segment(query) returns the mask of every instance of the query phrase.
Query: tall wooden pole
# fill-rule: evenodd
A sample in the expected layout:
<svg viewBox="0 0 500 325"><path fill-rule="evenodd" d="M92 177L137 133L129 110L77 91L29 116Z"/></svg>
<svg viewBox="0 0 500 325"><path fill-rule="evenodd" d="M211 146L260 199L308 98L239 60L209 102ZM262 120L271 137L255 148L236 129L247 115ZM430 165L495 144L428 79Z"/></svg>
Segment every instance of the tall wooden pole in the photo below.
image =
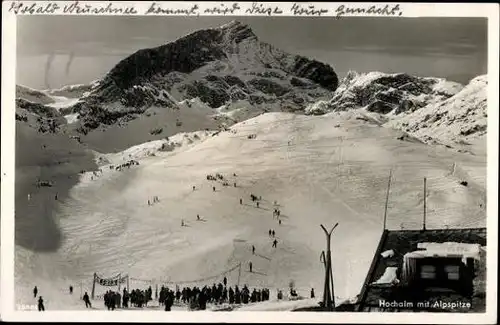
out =
<svg viewBox="0 0 500 325"><path fill-rule="evenodd" d="M424 205L423 222L423 229L425 232L426 228L426 178L424 178L424 202L423 200Z"/></svg>
<svg viewBox="0 0 500 325"><path fill-rule="evenodd" d="M323 304L326 309L331 311L335 310L334 290L333 281L333 276L331 258L331 235L333 231L338 225L338 223L329 231L322 225L320 225L325 233L327 241L326 259L325 272L325 280L323 296Z"/></svg>
<svg viewBox="0 0 500 325"><path fill-rule="evenodd" d="M391 168L390 172L388 184L386 197L384 213L383 228L384 231L386 228L387 217L388 203L390 190L392 174L392 170Z"/></svg>
<svg viewBox="0 0 500 325"><path fill-rule="evenodd" d="M241 261L239 264L239 269L237 282L238 288L240 284L241 268Z"/></svg>
<svg viewBox="0 0 500 325"><path fill-rule="evenodd" d="M93 280L92 290L91 295L92 299L94 299L95 290L96 274L97 273L94 273Z"/></svg>

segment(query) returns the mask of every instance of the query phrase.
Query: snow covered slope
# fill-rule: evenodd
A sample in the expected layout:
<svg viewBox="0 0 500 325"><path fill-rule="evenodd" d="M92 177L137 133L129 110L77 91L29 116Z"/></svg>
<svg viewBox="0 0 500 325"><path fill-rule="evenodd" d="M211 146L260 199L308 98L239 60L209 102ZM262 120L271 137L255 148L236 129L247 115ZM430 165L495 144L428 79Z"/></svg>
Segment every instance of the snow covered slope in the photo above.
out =
<svg viewBox="0 0 500 325"><path fill-rule="evenodd" d="M93 272L106 276L125 272L135 279L129 284L134 288L143 288L149 284L169 282L170 288L179 282L217 276L201 285L220 281L225 271L242 262L240 283L255 287L269 287L273 298L279 288L286 293L290 280L294 281L300 295L307 296L312 287L321 298L324 272L319 256L325 245L320 223L328 227L340 222L332 238L332 254L337 302L358 295L381 234L387 178L391 167L394 175L388 213L388 228L417 228L421 226L422 204L422 179L426 176L428 185L427 214L428 228L485 226L485 156L461 154L442 147L429 146L421 143L397 140L401 132L360 120L348 111L318 117L281 113L268 113L232 126L228 131L212 134L172 151L158 150L159 146L148 144L108 157L108 163L137 157L141 165L118 171L101 164L102 176L91 178L91 173L82 174L78 184L68 192L68 196L58 201L53 218L61 234L61 240L56 250L34 252L18 246L16 250L16 303L33 303L31 289L37 284L48 309L71 309L84 308L76 297L68 297L68 285L90 292ZM30 205L36 206L45 200L55 202L51 196L43 197L43 189L33 195ZM230 186L207 180L206 176L221 172ZM280 205L282 225L273 216L274 200ZM237 283L238 271L234 270L226 274L230 285ZM292 308L270 302L261 308L272 310ZM278 242L277 248L273 248L268 229L275 229ZM263 197L259 208L250 201L250 193ZM150 207L146 202L156 195L161 200ZM459 180L468 180L469 186L460 185ZM251 245L256 246L256 255L252 255ZM247 272L251 260L254 272ZM55 192L60 181L55 177ZM143 153L151 150L155 155Z"/></svg>
<svg viewBox="0 0 500 325"><path fill-rule="evenodd" d="M18 99L22 99L28 101L45 105L50 104L55 102L54 98L53 98L45 92L41 90L37 90L26 86L20 85L16 85L16 98Z"/></svg>

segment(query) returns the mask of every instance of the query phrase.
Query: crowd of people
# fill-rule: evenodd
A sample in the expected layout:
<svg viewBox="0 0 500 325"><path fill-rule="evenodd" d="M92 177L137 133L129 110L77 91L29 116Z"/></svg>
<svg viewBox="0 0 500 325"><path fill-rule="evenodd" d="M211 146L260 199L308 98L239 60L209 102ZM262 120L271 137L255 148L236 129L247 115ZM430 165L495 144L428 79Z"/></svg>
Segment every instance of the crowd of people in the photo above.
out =
<svg viewBox="0 0 500 325"><path fill-rule="evenodd" d="M206 310L208 304L220 305L225 303L232 304L245 304L259 302L269 300L269 289L266 288L260 289L255 288L251 291L245 284L241 289L236 285L235 287L227 286L227 280L223 280L226 284L220 283L216 284L214 283L211 287L206 285L200 288L196 286L192 287L184 287L181 291L179 287L176 287L175 291L164 286L161 287L159 298L160 305L164 306L164 311L170 311L174 303L178 305L187 305L192 310Z"/></svg>
<svg viewBox="0 0 500 325"><path fill-rule="evenodd" d="M259 289L255 288L251 291L246 284L241 288L237 285L233 287L227 285L227 278L224 277L224 281L211 286L206 285L201 288L197 286L191 287L182 287L176 286L175 290L171 289L166 286L162 286L157 297L159 305L166 311L171 311L173 305L182 306L186 306L191 310L206 310L208 304L218 305L227 304L244 304L260 302L269 300L270 294L269 289L265 288ZM148 302L153 300L152 290L151 286L145 290L135 289L128 293L126 287L123 291L123 295L115 291L109 290L103 295L105 307L109 310L114 310L117 308L129 308L129 304L139 308L147 307ZM90 299L86 291L83 299L87 308L91 307Z"/></svg>

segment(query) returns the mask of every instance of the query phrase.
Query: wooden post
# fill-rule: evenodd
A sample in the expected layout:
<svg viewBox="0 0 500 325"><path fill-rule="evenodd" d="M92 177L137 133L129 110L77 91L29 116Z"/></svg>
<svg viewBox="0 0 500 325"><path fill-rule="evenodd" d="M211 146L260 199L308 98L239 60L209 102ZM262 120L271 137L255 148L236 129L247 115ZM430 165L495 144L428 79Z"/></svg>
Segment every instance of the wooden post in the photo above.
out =
<svg viewBox="0 0 500 325"><path fill-rule="evenodd" d="M325 273L325 282L323 296L323 302L326 309L331 311L335 310L335 299L334 292L333 277L330 246L331 242L331 235L333 231L338 225L338 223L329 231L322 225L319 226L324 230L327 240L326 260Z"/></svg>
<svg viewBox="0 0 500 325"><path fill-rule="evenodd" d="M423 204L424 204L423 221L423 231L427 230L426 229L426 178L424 178L424 199Z"/></svg>
<svg viewBox="0 0 500 325"><path fill-rule="evenodd" d="M94 273L93 278L93 283L92 287L91 298L94 299L95 290L95 286L96 278L97 277L96 273Z"/></svg>
<svg viewBox="0 0 500 325"><path fill-rule="evenodd" d="M118 276L118 292L120 292L121 285L121 281L122 277L121 276L121 272Z"/></svg>
<svg viewBox="0 0 500 325"><path fill-rule="evenodd" d="M238 278L237 282L238 288L240 284L241 269L241 263L240 261L239 266Z"/></svg>
<svg viewBox="0 0 500 325"><path fill-rule="evenodd" d="M386 229L387 215L388 203L390 190L392 174L392 169L391 167L389 178L387 192L386 197L384 214L383 229L384 230Z"/></svg>

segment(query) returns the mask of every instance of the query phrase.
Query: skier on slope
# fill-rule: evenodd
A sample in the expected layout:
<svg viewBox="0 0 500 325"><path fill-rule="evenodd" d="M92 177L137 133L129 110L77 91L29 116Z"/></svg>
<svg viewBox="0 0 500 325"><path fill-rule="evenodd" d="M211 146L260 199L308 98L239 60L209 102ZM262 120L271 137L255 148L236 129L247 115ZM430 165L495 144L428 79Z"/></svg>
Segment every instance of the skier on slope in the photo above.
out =
<svg viewBox="0 0 500 325"><path fill-rule="evenodd" d="M38 300L38 310L41 311L45 311L44 304L42 296L40 296Z"/></svg>
<svg viewBox="0 0 500 325"><path fill-rule="evenodd" d="M33 290L34 297L36 297L38 292L38 289L36 285Z"/></svg>
<svg viewBox="0 0 500 325"><path fill-rule="evenodd" d="M83 297L83 300L85 303L86 308L92 308L92 307L89 296L87 292L86 291Z"/></svg>

